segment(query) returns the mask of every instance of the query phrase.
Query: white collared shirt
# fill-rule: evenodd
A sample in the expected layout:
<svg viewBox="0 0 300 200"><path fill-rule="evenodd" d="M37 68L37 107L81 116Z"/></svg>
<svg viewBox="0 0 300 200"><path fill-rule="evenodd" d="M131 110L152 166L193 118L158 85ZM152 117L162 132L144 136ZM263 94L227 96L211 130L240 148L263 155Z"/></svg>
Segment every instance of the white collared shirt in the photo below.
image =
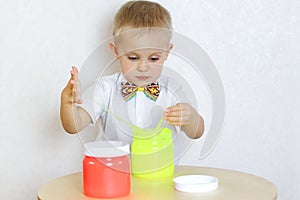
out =
<svg viewBox="0 0 300 200"><path fill-rule="evenodd" d="M154 128L149 126L154 123L152 123L151 111L154 106L159 106L164 113L167 107L175 105L180 102L183 103L188 102L184 93L183 86L178 84L170 78L172 77L162 76L157 80L160 87L160 94L156 101L152 100L139 90L133 98L126 102L122 96L121 91L121 82L127 79L120 73L115 73L115 74L104 76L99 78L96 83L87 88L82 95L83 104L78 105L88 112L92 120L92 123L95 124L97 120L101 118L101 126L104 133L105 139L114 140L119 140L130 143L132 142L132 136L131 129L128 125L128 122L142 128ZM173 135L181 131L180 127L171 126L166 123L163 125L173 130ZM118 117L122 118L121 121Z"/></svg>

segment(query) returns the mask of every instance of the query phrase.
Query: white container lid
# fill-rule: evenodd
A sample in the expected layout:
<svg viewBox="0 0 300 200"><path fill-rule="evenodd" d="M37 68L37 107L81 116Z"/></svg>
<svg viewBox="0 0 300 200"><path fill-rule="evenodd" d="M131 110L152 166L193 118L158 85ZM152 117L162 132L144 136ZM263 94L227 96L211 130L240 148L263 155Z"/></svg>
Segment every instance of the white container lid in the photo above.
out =
<svg viewBox="0 0 300 200"><path fill-rule="evenodd" d="M129 145L130 144L119 141L98 141L94 142L87 143L84 145L85 151L84 150L84 155L94 157L104 157L102 158L111 157L117 157L127 155L131 152L130 151Z"/></svg>
<svg viewBox="0 0 300 200"><path fill-rule="evenodd" d="M204 175L183 175L185 176L180 176L173 179L174 184L174 188L179 191L186 192L207 192L212 191L218 188L218 178L210 176Z"/></svg>

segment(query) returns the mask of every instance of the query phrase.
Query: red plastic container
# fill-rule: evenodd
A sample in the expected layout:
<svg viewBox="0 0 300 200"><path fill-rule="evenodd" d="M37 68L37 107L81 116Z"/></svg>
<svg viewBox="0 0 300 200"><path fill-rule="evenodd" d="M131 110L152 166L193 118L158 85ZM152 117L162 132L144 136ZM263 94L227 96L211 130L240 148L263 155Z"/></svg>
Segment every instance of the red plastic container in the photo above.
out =
<svg viewBox="0 0 300 200"><path fill-rule="evenodd" d="M99 198L115 198L125 196L129 194L130 190L130 160L128 155L129 153L129 145L122 142L116 141L100 141L98 142L93 142L85 144L85 156L83 162L83 187L85 195L92 197Z"/></svg>

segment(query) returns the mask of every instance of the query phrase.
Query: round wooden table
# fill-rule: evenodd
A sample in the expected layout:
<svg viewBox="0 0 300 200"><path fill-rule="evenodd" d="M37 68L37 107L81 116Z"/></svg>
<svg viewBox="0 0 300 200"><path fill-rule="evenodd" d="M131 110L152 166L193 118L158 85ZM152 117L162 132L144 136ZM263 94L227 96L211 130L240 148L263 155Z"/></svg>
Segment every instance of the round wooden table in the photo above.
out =
<svg viewBox="0 0 300 200"><path fill-rule="evenodd" d="M132 176L131 192L128 196L116 199L121 200L201 200L199 199L208 200L276 200L277 196L277 191L274 185L270 182L262 178L256 176L241 172L229 170L213 168L190 166L175 166L175 173L174 177L181 175L196 174L208 175L217 177L219 180L219 187L215 191L200 193L189 193L176 191L173 187L173 177L160 180L152 180L139 178ZM41 186L38 191L38 200L94 200L96 199L83 195L82 176L81 172L73 174L67 175L53 180Z"/></svg>

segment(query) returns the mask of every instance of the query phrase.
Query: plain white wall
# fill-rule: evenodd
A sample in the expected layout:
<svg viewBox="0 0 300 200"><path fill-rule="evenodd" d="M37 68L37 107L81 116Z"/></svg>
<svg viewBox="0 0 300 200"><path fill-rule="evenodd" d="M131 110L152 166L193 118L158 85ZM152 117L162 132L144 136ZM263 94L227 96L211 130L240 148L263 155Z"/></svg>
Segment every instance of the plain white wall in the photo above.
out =
<svg viewBox="0 0 300 200"><path fill-rule="evenodd" d="M217 167L242 171L266 178L278 187L280 200L297 200L300 195L299 185L300 179L299 138L300 100L300 18L300 2L296 0L248 0L244 1L232 0L225 1L217 0L179 0L173 1L161 0L162 5L169 9L173 17L175 30L189 37L199 44L209 55L215 64L223 81L226 97L226 118L222 136L213 152L203 160L198 159L200 142L195 142L182 160L181 164ZM78 0L53 1L27 0L0 0L0 131L1 135L0 146L1 163L0 168L0 198L13 200L22 199L36 199L37 188L42 184L54 178L81 170L82 146L77 135L67 135L60 126L59 113L60 92L68 80L70 66L75 65L80 66L91 50L110 35L113 14L124 1L118 0L111 1L97 0L82 1Z"/></svg>

